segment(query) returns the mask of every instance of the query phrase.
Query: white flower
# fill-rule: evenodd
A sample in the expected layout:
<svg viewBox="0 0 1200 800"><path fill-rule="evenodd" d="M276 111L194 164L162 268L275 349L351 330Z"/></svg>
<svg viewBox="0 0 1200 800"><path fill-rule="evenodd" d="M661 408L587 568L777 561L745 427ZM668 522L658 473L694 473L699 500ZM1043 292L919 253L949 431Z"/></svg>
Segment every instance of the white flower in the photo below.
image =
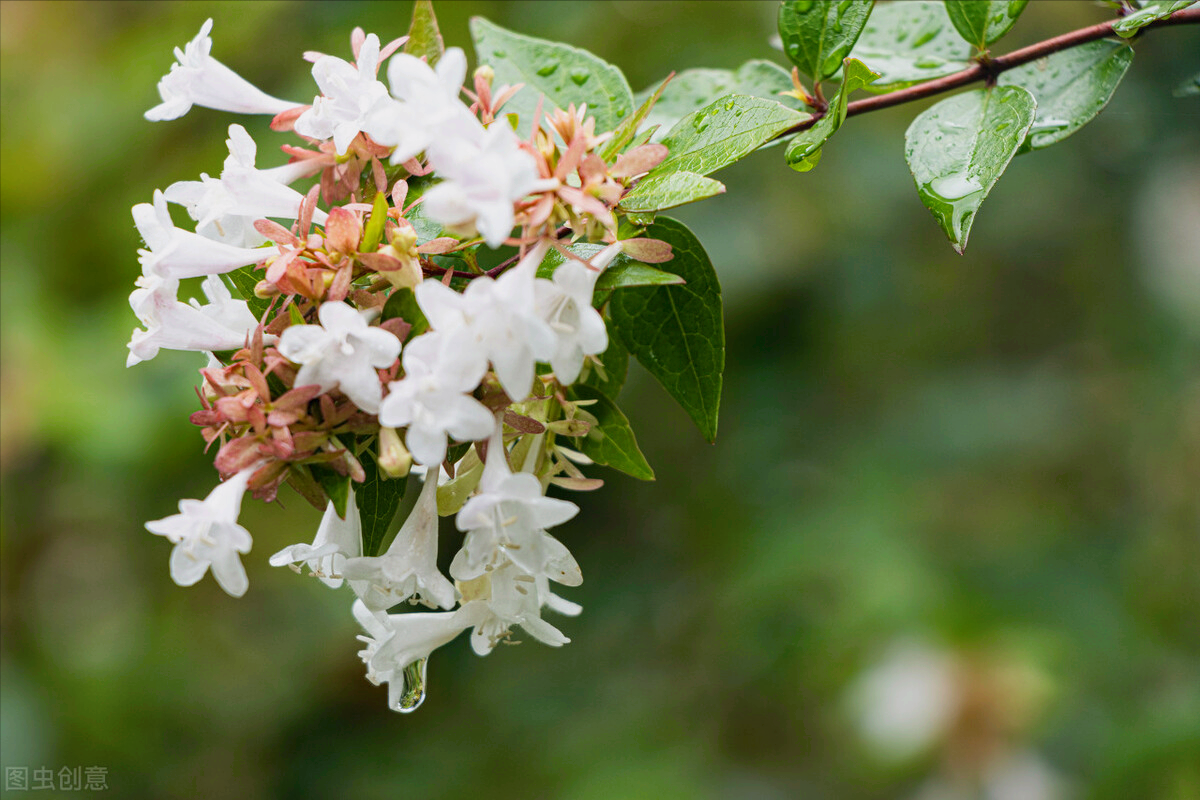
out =
<svg viewBox="0 0 1200 800"><path fill-rule="evenodd" d="M446 458L447 434L463 442L486 438L493 428L492 413L470 394L478 384L486 369L486 357L470 348L458 347L451 338L432 332L418 337L406 346L402 360L405 373L403 379L389 384L389 393L380 406L379 416L381 424L391 427L408 427L405 444L418 464L438 465Z"/></svg>
<svg viewBox="0 0 1200 800"><path fill-rule="evenodd" d="M479 485L480 492L465 503L456 517L456 527L466 533L464 544L451 563L450 574L459 581L471 580L510 561L531 577L542 574L564 585L577 585L583 581L578 565L565 546L545 532L545 528L560 524L574 517L579 509L574 503L543 496L541 482L534 476L524 472L512 474L508 466L498 426L489 441L487 461Z"/></svg>
<svg viewBox="0 0 1200 800"><path fill-rule="evenodd" d="M321 325L294 325L284 330L277 349L284 357L301 366L294 382L294 386L319 385L323 393L338 387L361 409L373 414L377 414L382 396L382 388L376 370L390 366L400 354L401 342L395 335L381 328L368 326L365 316L344 302L325 302L318 312Z"/></svg>
<svg viewBox="0 0 1200 800"><path fill-rule="evenodd" d="M178 279L223 273L262 261L278 251L273 248L246 248L232 246L174 227L163 191L155 190L153 205L144 203L133 206L132 212L137 228L149 249L139 249L139 260L145 275L157 274L162 277Z"/></svg>
<svg viewBox="0 0 1200 800"><path fill-rule="evenodd" d="M190 214L197 222L197 234L235 246L256 247L267 240L253 228L253 221L267 217L298 219L304 195L284 184L299 177L311 168L302 162L269 170L260 170L255 167L257 145L241 125L234 124L229 127L228 155L219 181L203 173L200 181L180 181L169 186L164 193L166 201L186 205ZM324 225L328 214L318 209L313 212L313 222Z"/></svg>
<svg viewBox="0 0 1200 800"><path fill-rule="evenodd" d="M380 52L380 43L376 34L368 34L359 51L356 66L334 56L324 55L317 60L312 69L312 74L322 93L316 97L311 108L299 116L294 123L295 133L319 140L333 139L338 155L344 155L353 139L365 128L365 120L382 103L390 102L387 87L376 78Z"/></svg>
<svg viewBox="0 0 1200 800"><path fill-rule="evenodd" d="M360 600L355 600L353 614L369 635L357 637L367 645L358 654L367 667L367 679L376 685L385 682L389 684L388 707L401 712L410 712L416 709L424 699L426 662L432 651L455 638L463 631L478 624L487 610L478 603L452 612L424 612L387 615L373 612Z"/></svg>
<svg viewBox="0 0 1200 800"><path fill-rule="evenodd" d="M370 610L380 611L412 598L432 607L453 608L456 598L455 588L437 569L438 514L436 497L437 481L431 480L425 484L414 508L386 552L382 556L350 558L345 563L341 573L355 585L356 591Z"/></svg>
<svg viewBox="0 0 1200 800"><path fill-rule="evenodd" d="M427 217L448 226L474 226L491 247L498 247L509 236L514 224L513 204L532 192L558 185L554 180L545 181L540 178L534 158L522 150L514 132L504 124L493 124L479 140L453 137L431 142L427 151L430 163L444 180L427 191L423 197L423 210Z"/></svg>
<svg viewBox="0 0 1200 800"><path fill-rule="evenodd" d="M556 349L555 333L537 312L534 290L535 272L549 246L543 241L534 246L519 263L495 280L487 276L473 279L462 295L434 280L426 280L415 288L417 301L435 331L454 338L455 343L445 346L468 348L468 352L485 356L492 362L498 379L510 398L520 401L530 394L537 359L549 359Z"/></svg>
<svg viewBox="0 0 1200 800"><path fill-rule="evenodd" d="M128 347L127 367L154 358L160 348L194 351L210 351L233 350L243 347L258 324L244 300L234 299L228 288L218 276L208 276L201 286L210 303L201 306L194 298L189 305L177 301L178 280L153 276L141 276L137 282L139 287L130 295L130 304L146 329L135 329ZM264 343L274 343L276 336L264 335Z"/></svg>
<svg viewBox="0 0 1200 800"><path fill-rule="evenodd" d="M405 53L396 54L389 63L388 74L392 94L398 102L379 104L369 117L366 129L371 138L383 145L396 147L391 156L391 163L399 163L415 156L436 142L454 139L464 139L478 145L483 141L484 128L459 98L467 67L466 56L460 48L448 48L433 69L427 62Z"/></svg>
<svg viewBox="0 0 1200 800"><path fill-rule="evenodd" d="M552 280L537 279L535 285L537 309L557 335L557 347L549 361L559 382L565 384L573 383L578 377L585 355L604 353L608 344L607 331L602 317L592 304L593 292L596 280L600 273L620 251L622 245L618 242L599 252L592 263L592 268L570 258L555 270Z"/></svg>
<svg viewBox="0 0 1200 800"><path fill-rule="evenodd" d="M145 113L146 120L157 121L176 119L187 113L193 105L238 113L275 115L300 105L267 95L209 55L212 44L209 35L214 21L210 18L204 23L196 37L186 45L184 50L174 49L178 63L172 65L168 74L159 81L158 90L163 102Z"/></svg>
<svg viewBox="0 0 1200 800"><path fill-rule="evenodd" d="M550 604L548 597L543 597L537 579L509 562L462 585L464 599L464 609L482 605L485 610L476 624L471 636L471 644L477 654L486 655L502 640L508 637L512 625L519 625L528 633L542 643L557 647L570 642L569 638L540 616L542 606ZM546 595L553 597L547 590Z"/></svg>
<svg viewBox="0 0 1200 800"><path fill-rule="evenodd" d="M251 535L237 521L243 496L254 467L239 473L218 486L202 501L186 499L179 502L180 513L160 520L148 522L144 526L152 533L163 536L176 545L170 557L170 575L179 586L189 586L198 582L211 567L213 575L223 590L235 597L241 597L248 587L248 579L237 553L248 553L252 545Z"/></svg>
<svg viewBox="0 0 1200 800"><path fill-rule="evenodd" d="M270 556L269 563L273 566L282 566L307 562L310 572L331 588L339 588L343 582L344 573L343 568L347 560L358 556L362 553L360 515L355 499L353 487L348 492L346 519L339 517L333 502L329 503L312 544L294 544Z"/></svg>

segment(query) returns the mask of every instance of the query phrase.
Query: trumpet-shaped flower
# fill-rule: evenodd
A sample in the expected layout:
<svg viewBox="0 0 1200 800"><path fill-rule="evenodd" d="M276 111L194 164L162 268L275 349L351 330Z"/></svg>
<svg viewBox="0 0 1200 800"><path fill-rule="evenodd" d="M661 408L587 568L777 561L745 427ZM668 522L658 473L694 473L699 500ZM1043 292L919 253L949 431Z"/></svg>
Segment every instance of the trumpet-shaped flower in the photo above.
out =
<svg viewBox="0 0 1200 800"><path fill-rule="evenodd" d="M130 295L130 304L146 329L135 329L129 345L128 366L154 358L160 348L194 351L221 351L241 348L258 324L244 300L234 299L228 288L218 276L208 276L201 285L209 303L201 306L194 298L189 305L177 300L178 280L153 276L142 276L137 282L139 287ZM277 338L268 334L264 336L264 343L273 343Z"/></svg>
<svg viewBox="0 0 1200 800"><path fill-rule="evenodd" d="M477 146L483 142L484 128L459 98L467 66L466 56L460 48L448 48L433 68L425 61L404 53L396 54L389 63L388 76L395 102L378 104L372 112L365 129L377 143L396 148L391 155L392 164L406 161L440 141L467 140Z"/></svg>
<svg viewBox="0 0 1200 800"><path fill-rule="evenodd" d="M555 351L556 341L554 332L538 313L535 301L534 282L536 270L549 246L541 241L531 249L520 262L496 280L486 276L474 279L461 295L435 280L427 280L415 287L416 298L434 330L455 339L454 347L462 347L491 361L501 385L512 399L521 400L530 393L537 359L547 360Z"/></svg>
<svg viewBox="0 0 1200 800"><path fill-rule="evenodd" d="M535 286L537 309L556 334L556 349L549 361L559 382L570 385L579 377L585 355L604 353L608 344L607 331L602 317L592 304L595 283L600 273L620 251L621 243L616 243L599 252L589 267L570 258L556 269L551 280L537 279Z"/></svg>
<svg viewBox="0 0 1200 800"><path fill-rule="evenodd" d="M573 503L543 496L541 482L534 476L525 472L513 474L509 469L498 429L492 436L478 494L468 500L456 516L456 527L466 533L463 546L451 563L450 573L458 581L469 581L508 562L514 564L531 577L540 574L565 585L578 585L582 580L578 565L565 547L544 530L574 517L579 508Z"/></svg>
<svg viewBox="0 0 1200 800"><path fill-rule="evenodd" d="M431 607L453 608L456 598L454 587L437 569L438 514L436 496L437 480L428 480L423 488L416 505L383 556L351 558L344 563L342 574L352 582L366 606L373 611L381 611L411 598Z"/></svg>
<svg viewBox="0 0 1200 800"><path fill-rule="evenodd" d="M210 239L201 235L176 228L171 218L163 191L155 190L153 204L142 203L134 206L132 212L137 228L148 248L139 250L139 261L145 275L156 274L162 277L178 279L223 273L264 260L278 251L272 248L251 248L237 247Z"/></svg>
<svg viewBox="0 0 1200 800"><path fill-rule="evenodd" d="M305 196L285 184L311 171L311 167L304 162L262 171L255 167L257 145L241 125L234 124L229 127L228 155L219 181L203 173L200 181L180 181L169 186L164 193L166 201L186 205L190 214L197 222L197 234L235 246L255 247L267 240L252 227L255 220L267 217L297 219ZM327 213L316 208L312 220L318 224L326 223Z"/></svg>
<svg viewBox="0 0 1200 800"><path fill-rule="evenodd" d="M312 74L322 93L314 99L312 107L300 115L294 123L295 133L318 140L333 139L337 154L344 155L355 137L366 128L365 122L378 106L392 102L386 86L375 77L380 59L380 42L376 34L368 34L362 44L354 65L334 56L323 55L313 65Z"/></svg>
<svg viewBox="0 0 1200 800"><path fill-rule="evenodd" d="M371 611L362 600L356 600L353 606L353 614L368 635L357 637L367 646L358 653L367 668L367 679L376 685L386 682L389 686L388 705L394 710L407 713L414 710L423 702L426 663L432 651L454 639L463 631L479 624L487 611L482 604L467 605L452 612L414 612L390 615Z"/></svg>
<svg viewBox="0 0 1200 800"><path fill-rule="evenodd" d="M184 499L179 502L180 513L160 520L147 522L145 526L151 533L163 536L176 545L170 557L170 575L179 586L190 586L198 582L211 567L213 575L223 590L235 597L241 597L248 587L248 579L238 553L249 553L253 541L248 531L237 523L242 499L254 467L240 472L212 490L205 500Z"/></svg>
<svg viewBox="0 0 1200 800"><path fill-rule="evenodd" d="M344 566L348 560L358 557L362 553L361 536L361 520L352 486L348 493L346 519L339 517L332 500L328 505L312 544L295 544L281 550L270 557L269 562L272 566L284 566L306 562L311 574L332 588L338 588L343 584Z"/></svg>
<svg viewBox="0 0 1200 800"><path fill-rule="evenodd" d="M504 125L491 125L480 138L448 137L431 142L427 150L430 163L445 180L424 193L423 210L429 218L448 226L473 226L492 248L500 246L509 235L514 225L514 202L534 192L556 187L558 183L551 179L541 180L534 157L522 150L514 132Z"/></svg>
<svg viewBox="0 0 1200 800"><path fill-rule="evenodd" d="M486 357L470 348L457 347L452 338L433 332L418 337L409 343L403 353L404 379L389 384L389 393L380 405L380 423L390 427L407 427L406 444L417 463L429 466L438 465L445 459L448 435L462 441L480 440L489 436L494 422L491 412L470 394L478 384L486 369Z"/></svg>
<svg viewBox="0 0 1200 800"><path fill-rule="evenodd" d="M275 115L300 105L267 95L211 56L212 41L209 36L213 23L211 17L202 26L197 36L182 49L174 48L177 61L157 85L163 102L146 112L144 117L152 122L180 118L194 105L238 113Z"/></svg>
<svg viewBox="0 0 1200 800"><path fill-rule="evenodd" d="M294 325L284 330L277 348L286 359L301 365L295 380L295 386L320 385L322 393L338 387L361 409L373 415L378 412L382 394L382 387L376 370L391 366L401 352L401 342L394 334L382 328L368 326L365 316L344 302L325 302L317 314L322 325Z"/></svg>
<svg viewBox="0 0 1200 800"><path fill-rule="evenodd" d="M478 618L471 636L472 647L478 655L487 655L501 641L507 638L513 625L518 625L540 642L557 647L570 642L569 638L553 625L541 618L541 609L550 603L542 596L537 579L510 562L461 585L465 609L482 605L483 613L477 612Z"/></svg>

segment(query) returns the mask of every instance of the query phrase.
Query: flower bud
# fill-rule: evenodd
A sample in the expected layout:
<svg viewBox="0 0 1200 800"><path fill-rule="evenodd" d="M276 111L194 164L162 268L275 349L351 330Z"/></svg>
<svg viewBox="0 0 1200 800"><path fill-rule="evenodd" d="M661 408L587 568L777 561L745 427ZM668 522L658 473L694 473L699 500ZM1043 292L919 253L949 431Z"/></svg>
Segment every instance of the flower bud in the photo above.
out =
<svg viewBox="0 0 1200 800"><path fill-rule="evenodd" d="M490 89L495 77L494 69L490 66L485 64L478 67L473 74L476 84L482 80Z"/></svg>
<svg viewBox="0 0 1200 800"><path fill-rule="evenodd" d="M381 427L379 437L379 453L378 464L381 470L390 478L401 478L408 474L413 461L412 456L401 441L396 429L391 427Z"/></svg>

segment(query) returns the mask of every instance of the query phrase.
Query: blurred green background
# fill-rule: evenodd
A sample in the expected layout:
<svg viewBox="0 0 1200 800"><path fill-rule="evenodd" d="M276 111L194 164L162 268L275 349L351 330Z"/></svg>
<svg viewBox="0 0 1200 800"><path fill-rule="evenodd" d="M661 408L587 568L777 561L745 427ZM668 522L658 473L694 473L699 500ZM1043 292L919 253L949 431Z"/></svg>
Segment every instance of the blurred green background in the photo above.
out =
<svg viewBox="0 0 1200 800"><path fill-rule="evenodd" d="M917 198L903 156L902 134L920 103L852 119L813 173L793 174L773 148L721 173L729 193L678 213L706 243L725 288L728 351L720 439L710 447L647 374L636 371L621 397L659 480L643 485L614 473L559 533L583 566L586 583L565 593L586 610L560 626L575 641L560 651L529 643L478 659L460 639L433 656L427 704L407 718L386 710L385 691L364 681L348 596L265 564L269 553L311 536L320 515L288 490L279 509L247 500L241 521L255 534L248 595L233 601L209 579L188 590L170 583L167 544L142 528L216 482L198 433L188 422L200 356L173 351L126 371L124 346L136 321L126 302L138 269L130 207L172 182L220 171L227 125L241 121L258 140L261 167L283 162L266 120L197 109L173 123L143 121L172 55L213 15L214 55L269 93L305 102L315 93L303 50L347 55L355 24L388 40L407 31L410 3L5 3L0 4L2 320L2 683L3 766L106 766L110 796L136 798L500 797L505 798L967 798L953 788L1018 757L1036 765L990 798L1200 798L1200 101L1172 98L1171 89L1200 68L1197 27L1151 32L1107 112L1063 145L1015 160L979 214L966 257L957 257ZM469 16L587 48L624 69L635 91L689 66L734 67L748 58L783 59L771 46L775 2L443 2L436 6L448 45L469 46ZM1099 3L1034 1L1000 51L1107 18ZM950 670L872 670L905 642ZM943 721L930 736L918 729L936 705ZM885 726L902 758L867 731Z"/></svg>

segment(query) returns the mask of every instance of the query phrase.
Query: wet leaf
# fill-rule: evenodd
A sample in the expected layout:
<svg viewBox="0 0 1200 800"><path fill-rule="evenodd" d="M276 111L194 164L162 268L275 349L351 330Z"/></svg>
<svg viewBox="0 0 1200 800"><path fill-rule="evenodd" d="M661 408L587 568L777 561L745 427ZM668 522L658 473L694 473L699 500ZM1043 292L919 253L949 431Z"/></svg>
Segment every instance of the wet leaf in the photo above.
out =
<svg viewBox="0 0 1200 800"><path fill-rule="evenodd" d="M849 94L870 84L878 75L870 70L856 59L848 58L845 63L843 82L826 113L815 125L792 138L785 155L787 162L792 169L804 173L815 167L820 157L822 145L838 130L845 119Z"/></svg>
<svg viewBox="0 0 1200 800"><path fill-rule="evenodd" d="M597 419L597 424L583 437L566 440L598 464L608 466L641 480L654 480L654 473L638 446L628 419L615 403L602 392L592 386L576 384L568 391L569 399L574 400L595 401L583 409Z"/></svg>
<svg viewBox="0 0 1200 800"><path fill-rule="evenodd" d="M505 105L505 111L519 113L523 133L527 134L540 94L545 96L544 111L586 104L590 115L596 118L596 132L610 131L634 111L632 93L621 70L585 50L508 31L480 17L474 17L469 23L479 63L490 65L495 71L495 85L524 83L524 87Z"/></svg>
<svg viewBox="0 0 1200 800"><path fill-rule="evenodd" d="M1180 10L1196 5L1196 0L1143 0L1139 5L1138 9L1116 21L1113 26L1113 30L1119 35L1126 38L1132 37L1143 27L1158 20L1163 19Z"/></svg>
<svg viewBox="0 0 1200 800"><path fill-rule="evenodd" d="M656 124L661 126L655 140L660 140L667 131L687 115L711 103L715 99L731 94L754 96L776 101L796 110L803 109L803 104L797 98L780 95L793 89L790 73L779 65L763 60L751 60L733 71L727 70L702 68L686 70L675 75L645 119L648 125ZM639 101L650 96L656 86L636 94L634 99Z"/></svg>
<svg viewBox="0 0 1200 800"><path fill-rule="evenodd" d="M931 0L907 0L903 2L880 4L875 8L850 55L860 60L881 77L868 88L872 93L886 93L916 83L952 74L970 66L971 50L950 23L942 3Z"/></svg>
<svg viewBox="0 0 1200 800"><path fill-rule="evenodd" d="M670 151L668 157L650 172L651 176L683 171L706 175L735 162L786 130L807 120L809 115L797 112L775 101L749 96L731 95L718 100L680 120L661 141Z"/></svg>
<svg viewBox="0 0 1200 800"><path fill-rule="evenodd" d="M681 171L662 175L651 175L641 180L636 187L622 198L619 207L620 211L646 212L666 209L714 196L725 192L725 186L718 181L690 172Z"/></svg>
<svg viewBox="0 0 1200 800"><path fill-rule="evenodd" d="M863 30L872 9L872 0L841 0L837 2L814 2L810 0L784 0L778 12L778 27L786 55L806 75L818 82L830 77L837 72Z"/></svg>
<svg viewBox="0 0 1200 800"><path fill-rule="evenodd" d="M1089 122L1104 108L1133 60L1134 51L1126 44L1111 40L1101 40L1084 44L1005 72L999 78L998 84L1019 86L1029 91L1037 102L1036 116L1022 151L1041 149L1067 138Z"/></svg>
<svg viewBox="0 0 1200 800"><path fill-rule="evenodd" d="M1036 103L1029 92L1017 86L1005 86L992 89L981 89L953 96L928 109L915 119L906 132L906 156L923 203L933 214L960 255L965 249L975 213L1025 139L1035 117Z"/></svg>
<svg viewBox="0 0 1200 800"><path fill-rule="evenodd" d="M610 304L613 326L622 343L686 411L709 441L716 437L725 349L720 286L710 260L693 233L681 222L660 216L647 230L647 236L669 242L675 251L670 267L688 282L684 285L635 288L614 293Z"/></svg>
<svg viewBox="0 0 1200 800"><path fill-rule="evenodd" d="M1005 35L1011 28L1027 4L1029 0L946 0L945 5L946 11L953 25L964 39L982 51Z"/></svg>

